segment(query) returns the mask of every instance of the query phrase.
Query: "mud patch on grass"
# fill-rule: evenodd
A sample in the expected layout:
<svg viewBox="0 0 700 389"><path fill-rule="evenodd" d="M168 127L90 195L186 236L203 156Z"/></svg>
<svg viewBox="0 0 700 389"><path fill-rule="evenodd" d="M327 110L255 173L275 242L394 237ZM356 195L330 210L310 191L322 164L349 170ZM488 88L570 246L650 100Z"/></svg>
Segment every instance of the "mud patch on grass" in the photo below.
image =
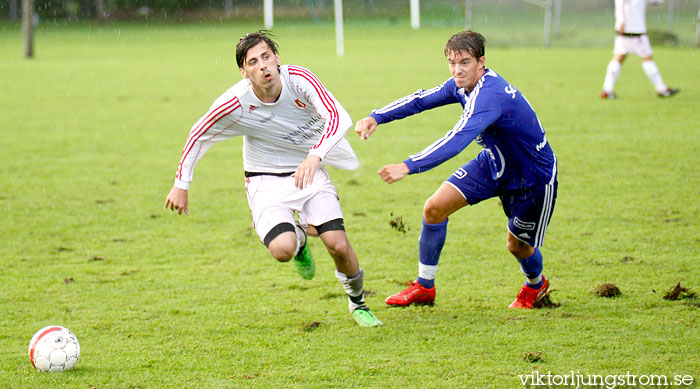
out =
<svg viewBox="0 0 700 389"><path fill-rule="evenodd" d="M609 283L603 283L603 284L596 286L592 292L598 296L602 297L606 297L608 298L620 296L621 292L619 288L614 284Z"/></svg>
<svg viewBox="0 0 700 389"><path fill-rule="evenodd" d="M528 352L524 355L523 359L525 362L532 363L543 362L543 358L542 357L543 353L541 352Z"/></svg>
<svg viewBox="0 0 700 389"><path fill-rule="evenodd" d="M288 286L288 289L293 290L299 290L304 291L310 289L310 286L304 286L296 284L292 284Z"/></svg>
<svg viewBox="0 0 700 389"><path fill-rule="evenodd" d="M343 295L344 294L333 292L328 292L319 298L322 300L327 300L342 297Z"/></svg>
<svg viewBox="0 0 700 389"><path fill-rule="evenodd" d="M319 327L323 323L315 321L309 324L304 327L304 331L309 332L314 330Z"/></svg>

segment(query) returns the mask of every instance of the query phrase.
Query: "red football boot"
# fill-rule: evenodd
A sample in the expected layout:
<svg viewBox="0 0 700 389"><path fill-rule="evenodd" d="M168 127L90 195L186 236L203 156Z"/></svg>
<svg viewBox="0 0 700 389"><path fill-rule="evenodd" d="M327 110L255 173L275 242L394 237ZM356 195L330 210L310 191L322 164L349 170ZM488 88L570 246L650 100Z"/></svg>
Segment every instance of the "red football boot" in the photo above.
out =
<svg viewBox="0 0 700 389"><path fill-rule="evenodd" d="M385 301L386 304L392 306L408 306L412 304L426 305L433 304L435 297L435 286L429 289L422 286L416 281L412 283L406 283L410 286L397 294L388 297Z"/></svg>
<svg viewBox="0 0 700 389"><path fill-rule="evenodd" d="M549 286L549 282L547 278L543 275L542 277L543 281L542 285L539 289L535 289L528 286L524 284L514 302L509 305L509 308L516 308L531 309L536 302L542 299L547 291Z"/></svg>

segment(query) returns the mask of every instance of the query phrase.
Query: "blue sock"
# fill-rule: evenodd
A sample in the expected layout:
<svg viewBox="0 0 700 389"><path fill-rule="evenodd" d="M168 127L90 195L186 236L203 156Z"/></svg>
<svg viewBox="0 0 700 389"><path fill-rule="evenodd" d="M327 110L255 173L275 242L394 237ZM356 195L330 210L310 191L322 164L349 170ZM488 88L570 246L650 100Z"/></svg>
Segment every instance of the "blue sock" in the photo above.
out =
<svg viewBox="0 0 700 389"><path fill-rule="evenodd" d="M434 285L434 280L441 251L445 243L448 219L443 222L436 224L428 224L424 220L419 241L419 274L417 281L420 285L426 288L432 288Z"/></svg>
<svg viewBox="0 0 700 389"><path fill-rule="evenodd" d="M535 249L534 253L529 257L519 261L522 270L528 280L526 283L526 285L536 289L542 286L543 282L540 276L541 276L543 267L543 262L541 253L539 249ZM532 284L531 280L537 279L539 278L538 282Z"/></svg>

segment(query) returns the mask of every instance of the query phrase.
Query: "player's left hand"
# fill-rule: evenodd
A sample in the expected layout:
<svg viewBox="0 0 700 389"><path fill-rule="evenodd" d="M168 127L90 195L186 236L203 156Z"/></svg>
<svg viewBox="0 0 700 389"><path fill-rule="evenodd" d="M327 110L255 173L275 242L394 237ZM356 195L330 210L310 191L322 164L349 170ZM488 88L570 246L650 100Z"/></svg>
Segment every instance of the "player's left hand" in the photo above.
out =
<svg viewBox="0 0 700 389"><path fill-rule="evenodd" d="M319 167L321 159L317 156L309 155L298 167L295 173L292 175L295 179L295 186L300 189L302 189L310 185L313 181L313 177L316 171Z"/></svg>
<svg viewBox="0 0 700 389"><path fill-rule="evenodd" d="M378 172L382 180L390 184L401 179L411 171L404 162L397 164L392 164L386 165L381 169Z"/></svg>

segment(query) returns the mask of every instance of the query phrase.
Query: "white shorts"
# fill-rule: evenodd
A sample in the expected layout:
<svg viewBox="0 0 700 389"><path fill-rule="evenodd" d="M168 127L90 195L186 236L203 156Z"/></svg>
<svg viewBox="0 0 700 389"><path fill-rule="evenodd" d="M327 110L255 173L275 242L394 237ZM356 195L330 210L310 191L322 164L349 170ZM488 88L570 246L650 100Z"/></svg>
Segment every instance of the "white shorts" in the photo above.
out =
<svg viewBox="0 0 700 389"><path fill-rule="evenodd" d="M625 36L616 34L616 37L614 43L613 54L618 55L634 54L642 58L650 56L653 54L647 35L633 36Z"/></svg>
<svg viewBox="0 0 700 389"><path fill-rule="evenodd" d="M295 187L295 178L291 176L281 177L269 175L260 175L246 178L246 191L254 228L262 242L272 228L281 223L295 224L294 212L298 212L300 224L317 226L329 221L343 217L337 192L325 168L318 169L313 178L313 183L301 190Z"/></svg>

